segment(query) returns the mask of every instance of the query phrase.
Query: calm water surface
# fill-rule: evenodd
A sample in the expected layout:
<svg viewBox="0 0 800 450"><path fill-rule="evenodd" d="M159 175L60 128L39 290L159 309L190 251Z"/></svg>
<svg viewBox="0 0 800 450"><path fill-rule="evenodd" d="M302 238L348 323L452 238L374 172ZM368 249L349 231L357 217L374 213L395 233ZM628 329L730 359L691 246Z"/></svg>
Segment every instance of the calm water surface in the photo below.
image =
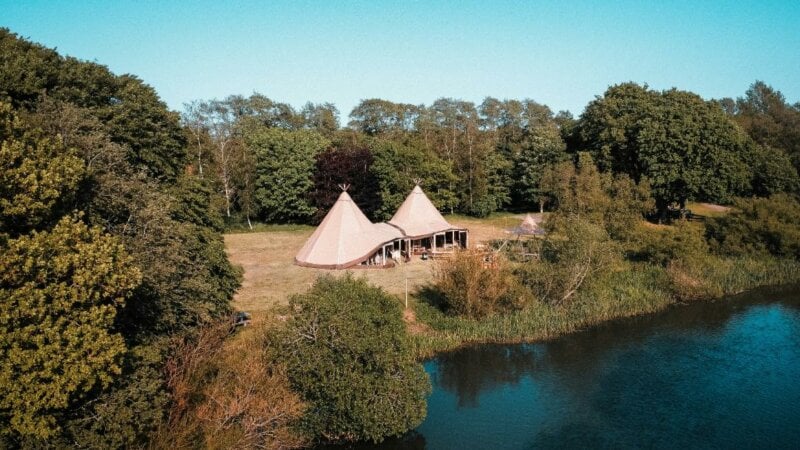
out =
<svg viewBox="0 0 800 450"><path fill-rule="evenodd" d="M724 300L677 307L653 316L623 320L541 344L476 346L443 355L425 364L433 384L426 422L403 439L384 443L380 448L467 449L587 448L800 448L800 288L756 292Z"/></svg>

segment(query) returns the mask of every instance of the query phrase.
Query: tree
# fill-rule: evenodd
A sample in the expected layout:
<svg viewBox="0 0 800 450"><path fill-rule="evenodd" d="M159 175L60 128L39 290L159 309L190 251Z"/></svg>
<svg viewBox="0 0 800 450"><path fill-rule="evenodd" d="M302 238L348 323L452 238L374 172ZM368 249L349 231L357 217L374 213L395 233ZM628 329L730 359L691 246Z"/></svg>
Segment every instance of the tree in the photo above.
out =
<svg viewBox="0 0 800 450"><path fill-rule="evenodd" d="M325 136L330 137L333 133L339 129L339 111L332 103L314 104L309 102L305 104L300 113L303 118L304 127L308 129L315 130Z"/></svg>
<svg viewBox="0 0 800 450"><path fill-rule="evenodd" d="M229 301L239 282L238 274L225 256L219 215L211 205L209 179L200 180L184 172L187 163L184 130L151 88L132 76L117 77L102 65L61 56L54 51L25 41L4 29L0 31L0 93L16 110L0 107L3 168L0 172L0 217L0 299L0 352L2 379L0 398L0 432L4 443L21 447L70 446L113 448L141 446L163 416L168 403L163 368L169 336L181 333L229 313ZM137 267L142 281L134 288L127 287ZM86 226L72 219L74 210L82 211ZM205 153L200 156L202 163L214 162Z"/></svg>
<svg viewBox="0 0 800 450"><path fill-rule="evenodd" d="M766 197L783 192L800 192L800 178L789 156L783 149L771 147L765 147L752 143L748 147L745 159L752 172L752 193L758 196Z"/></svg>
<svg viewBox="0 0 800 450"><path fill-rule="evenodd" d="M125 147L128 161L138 170L153 178L164 181L172 181L182 172L186 161L185 140L177 113L169 111L153 89L134 76L128 75L116 76L103 65L61 56L53 50L28 42L5 29L0 29L0 94L7 96L14 107L31 110L42 96L46 96L87 109L101 121L112 141Z"/></svg>
<svg viewBox="0 0 800 450"><path fill-rule="evenodd" d="M208 134L213 145L214 160L216 168L216 175L221 187L224 200L226 217L231 217L231 210L235 196L234 165L237 142L237 113L234 108L236 97L230 97L224 101L216 100L188 105L185 115L185 121L196 136L198 140L202 138L203 131ZM198 141L198 163L201 168L202 143Z"/></svg>
<svg viewBox="0 0 800 450"><path fill-rule="evenodd" d="M255 198L260 210L261 217L270 222L288 222L307 223L316 211L308 196L313 186L312 177L316 156L328 146L329 142L318 133L306 130L294 131L261 128L246 136L246 145L256 154L256 183Z"/></svg>
<svg viewBox="0 0 800 450"><path fill-rule="evenodd" d="M137 169L143 171L155 179L173 181L183 172L186 161L186 143L184 134L179 121L179 114L168 110L164 102L160 100L154 89L132 75L124 75L116 78L117 89L108 105L98 109L98 117L108 128L112 141L126 146L130 163Z"/></svg>
<svg viewBox="0 0 800 450"><path fill-rule="evenodd" d="M782 93L776 90L762 81L756 81L749 87L744 96L737 99L734 118L756 142L764 146L783 150L788 154L794 165L795 170L800 171L800 109L789 105Z"/></svg>
<svg viewBox="0 0 800 450"><path fill-rule="evenodd" d="M361 101L350 113L350 127L371 136L389 133L398 133L412 130L419 115L419 107L408 104L398 104L380 99L367 99Z"/></svg>
<svg viewBox="0 0 800 450"><path fill-rule="evenodd" d="M434 205L441 210L453 210L457 204L457 198L451 187L456 182L450 164L440 158L420 145L405 145L390 141L381 140L374 142L372 149L374 161L371 167L371 172L377 181L380 200L380 205L374 214L376 219L388 220L394 213L411 191L417 181L422 185Z"/></svg>
<svg viewBox="0 0 800 450"><path fill-rule="evenodd" d="M637 182L645 177L649 180L658 210L665 216L667 207L673 203L680 203L682 207L688 199L725 202L750 189L748 170L743 158L746 151L747 138L735 125L716 102L707 102L694 94L674 89L658 93L632 83L609 87L604 96L590 103L580 120L580 135L586 149L592 152L601 170L609 170L615 173L626 173Z"/></svg>
<svg viewBox="0 0 800 450"><path fill-rule="evenodd" d="M544 170L549 166L567 159L566 147L562 139L558 128L551 124L534 128L525 132L519 151L514 161L514 192L518 198L518 204L529 206L536 203L542 213L548 197L541 185L541 180Z"/></svg>
<svg viewBox="0 0 800 450"><path fill-rule="evenodd" d="M529 287L540 300L555 305L561 305L570 302L583 286L602 274L611 270L619 259L620 254L616 244L612 241L603 227L578 216L570 215L559 220L551 220L549 225L551 231L539 249L541 263L524 265L517 270L522 282Z"/></svg>
<svg viewBox="0 0 800 450"><path fill-rule="evenodd" d="M276 358L285 363L291 384L309 405L301 423L302 428L315 437L330 441L367 440L378 442L389 436L397 436L415 427L424 419L427 395L430 389L428 378L421 365L414 360L398 302L381 289L349 276L338 278L325 276L318 279L308 292L290 298L290 317L270 343Z"/></svg>
<svg viewBox="0 0 800 450"><path fill-rule="evenodd" d="M543 191L552 199L556 212L548 223L553 228L562 227L561 222L571 220L575 217L581 218L602 226L613 239L622 240L629 236L635 225L654 210L654 202L651 196L648 179L643 179L637 184L626 174L612 175L608 173L600 173L593 161L591 154L579 151L577 162L565 161L549 167L543 172L541 184Z"/></svg>
<svg viewBox="0 0 800 450"><path fill-rule="evenodd" d="M116 313L140 281L140 274L117 239L103 234L100 229L88 227L75 218L65 217L49 232L38 232L9 241L0 255L0 357L0 415L9 417L11 427L19 434L47 439L59 432L55 415L64 412L77 401L97 388L108 386L121 371L120 360L125 348L122 336L112 331Z"/></svg>
<svg viewBox="0 0 800 450"><path fill-rule="evenodd" d="M0 103L0 233L6 232L14 234L23 232L57 218L57 205L68 206L85 174L83 162L73 150L64 148L60 142L32 131L28 131L8 104Z"/></svg>
<svg viewBox="0 0 800 450"><path fill-rule="evenodd" d="M350 186L348 191L355 202L368 217L374 218L375 211L380 207L380 198L378 192L379 184L371 168L374 159L372 153L368 148L345 145L341 145L328 148L317 156L313 177L314 187L311 197L317 211L314 217L314 222L319 224L340 195L338 186L345 184Z"/></svg>

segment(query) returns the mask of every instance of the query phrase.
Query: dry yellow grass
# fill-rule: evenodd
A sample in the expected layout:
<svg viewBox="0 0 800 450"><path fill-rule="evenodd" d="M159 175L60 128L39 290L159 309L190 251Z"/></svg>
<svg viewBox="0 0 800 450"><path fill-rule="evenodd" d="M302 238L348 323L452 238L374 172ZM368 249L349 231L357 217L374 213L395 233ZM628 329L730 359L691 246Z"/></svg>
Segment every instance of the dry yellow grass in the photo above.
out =
<svg viewBox="0 0 800 450"><path fill-rule="evenodd" d="M691 210L695 214L706 216L718 216L727 214L731 208L727 206L720 205L708 203L701 203L689 202L686 207Z"/></svg>
<svg viewBox="0 0 800 450"><path fill-rule="evenodd" d="M346 271L333 271L301 267L294 264L294 256L313 231L313 227L301 227L296 230L282 230L225 234L225 244L228 257L234 264L242 266L244 270L243 282L234 299L233 306L237 309L260 314L276 305L285 304L290 295L303 292L322 274L341 274ZM432 278L432 262L415 259L392 269L354 269L349 272L359 277L366 277L368 281L403 299L407 277L409 293L413 295L419 288L429 283ZM501 214L485 219L477 219L458 216L449 217L450 222L457 226L465 227L470 230L470 247L484 241L512 236L506 231L520 223L524 215Z"/></svg>

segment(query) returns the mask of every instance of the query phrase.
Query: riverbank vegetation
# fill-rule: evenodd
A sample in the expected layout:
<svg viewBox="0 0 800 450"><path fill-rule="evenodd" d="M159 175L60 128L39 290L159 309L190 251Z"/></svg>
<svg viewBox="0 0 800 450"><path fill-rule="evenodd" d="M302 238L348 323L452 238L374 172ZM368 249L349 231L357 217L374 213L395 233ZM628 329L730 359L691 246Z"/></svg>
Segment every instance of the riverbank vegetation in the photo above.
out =
<svg viewBox="0 0 800 450"><path fill-rule="evenodd" d="M768 198L738 201L732 212L702 221L678 220L668 226L655 226L635 217L642 214L637 208L648 206L633 195L620 195L620 191L610 189L611 183L594 170L577 170L573 178L563 178L563 189L568 191L591 185L601 188L594 194L601 206L613 196L616 203L631 202L618 208L628 214L610 215L588 203L561 207L551 214L546 224L549 233L546 237L503 246L504 251L492 255L501 261L491 264L467 251L439 263L434 285L425 291L415 306L416 319L426 326L415 335L418 355L424 357L469 343L530 341L550 338L611 319L654 312L680 302L714 299L762 286L800 282L800 258L797 252L800 203L796 197L781 193ZM497 308L497 298L506 298L503 304L516 307ZM468 294L475 291L502 294L497 296ZM486 291L475 287L478 280L485 280ZM583 155L583 164L592 164L587 155ZM628 224L627 228L618 227L617 220ZM520 253L537 257L520 259Z"/></svg>
<svg viewBox="0 0 800 450"><path fill-rule="evenodd" d="M347 276L337 279L331 276L319 278L307 293L295 296L290 300L287 321L275 327L267 345L273 353L274 360L286 366L291 385L309 405L297 427L312 440L334 442L366 440L378 442L389 436L398 436L420 424L425 417L426 398L430 391L430 383L421 365L415 361L396 299L364 281Z"/></svg>
<svg viewBox="0 0 800 450"><path fill-rule="evenodd" d="M678 89L658 91L630 82L610 87L577 118L530 100L485 98L480 104L444 97L422 106L366 98L351 112L345 128L334 105L309 103L299 109L258 94L192 102L180 114L169 110L151 87L132 75L116 75L100 64L71 59L0 29L0 447L295 447L322 442L381 439L411 429L423 419L428 383L419 359L469 342L509 342L549 338L613 318L655 311L677 302L716 297L762 285L798 281L800 252L798 190L800 110L767 84L755 82L740 99L707 100ZM353 278L304 278L264 281L301 290L284 308L256 318L245 333L230 327L231 300L242 278L225 254L221 233L226 230L263 229L286 234L308 233L334 201L338 183L350 184L353 198L372 220L387 219L417 181L440 210L477 225L477 217L504 223L508 211L547 211L546 237L488 245L491 252L463 252L437 266L433 282L412 293L411 309L403 312L392 294ZM731 210L699 215L684 208L691 201L723 203ZM270 299L249 298L250 305Z"/></svg>

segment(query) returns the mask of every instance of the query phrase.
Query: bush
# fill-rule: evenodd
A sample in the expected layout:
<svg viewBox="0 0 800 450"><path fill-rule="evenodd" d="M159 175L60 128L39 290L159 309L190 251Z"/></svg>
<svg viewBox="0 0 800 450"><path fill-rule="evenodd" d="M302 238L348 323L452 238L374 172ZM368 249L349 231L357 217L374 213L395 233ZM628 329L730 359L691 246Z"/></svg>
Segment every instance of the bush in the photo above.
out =
<svg viewBox="0 0 800 450"><path fill-rule="evenodd" d="M700 225L692 224L685 220L679 220L674 225L655 228L638 227L634 233L629 244L628 252L632 259L657 264L665 268L671 261L696 259L708 254L709 248L704 236L705 228Z"/></svg>
<svg viewBox="0 0 800 450"><path fill-rule="evenodd" d="M529 303L529 297L509 269L505 261L498 256L474 251L459 251L451 258L438 263L434 270L434 281L436 289L441 296L443 309L450 313L475 318L482 317L498 312L520 309ZM485 258L493 258L488 263Z"/></svg>
<svg viewBox="0 0 800 450"><path fill-rule="evenodd" d="M596 277L612 269L619 261L618 245L610 237L603 227L573 215L551 217L549 225L552 231L541 245L540 253L541 261L521 265L517 272L523 284L531 289L538 299L550 304L557 305L569 302L584 284L591 281Z"/></svg>
<svg viewBox="0 0 800 450"><path fill-rule="evenodd" d="M380 289L348 275L342 278L320 277L309 291L290 299L291 314L284 327L268 340L276 359L286 364L288 377L293 387L309 405L299 426L314 438L331 441L371 440L378 443L388 436L397 436L415 427L425 418L426 397L430 390L428 378L421 365L415 361L397 301Z"/></svg>
<svg viewBox="0 0 800 450"><path fill-rule="evenodd" d="M172 356L166 365L168 385L172 398L169 420L164 422L153 438L153 447L160 448L251 448L283 449L300 447L305 441L292 427L301 415L304 407L297 394L291 390L284 368L270 360L257 331L229 338L231 326L227 320L213 325L202 327L192 336L174 343Z"/></svg>
<svg viewBox="0 0 800 450"><path fill-rule="evenodd" d="M766 198L743 199L738 201L735 209L727 215L711 219L708 225L708 237L713 249L722 254L738 256L769 253L778 257L800 259L800 203L796 196L782 193Z"/></svg>

